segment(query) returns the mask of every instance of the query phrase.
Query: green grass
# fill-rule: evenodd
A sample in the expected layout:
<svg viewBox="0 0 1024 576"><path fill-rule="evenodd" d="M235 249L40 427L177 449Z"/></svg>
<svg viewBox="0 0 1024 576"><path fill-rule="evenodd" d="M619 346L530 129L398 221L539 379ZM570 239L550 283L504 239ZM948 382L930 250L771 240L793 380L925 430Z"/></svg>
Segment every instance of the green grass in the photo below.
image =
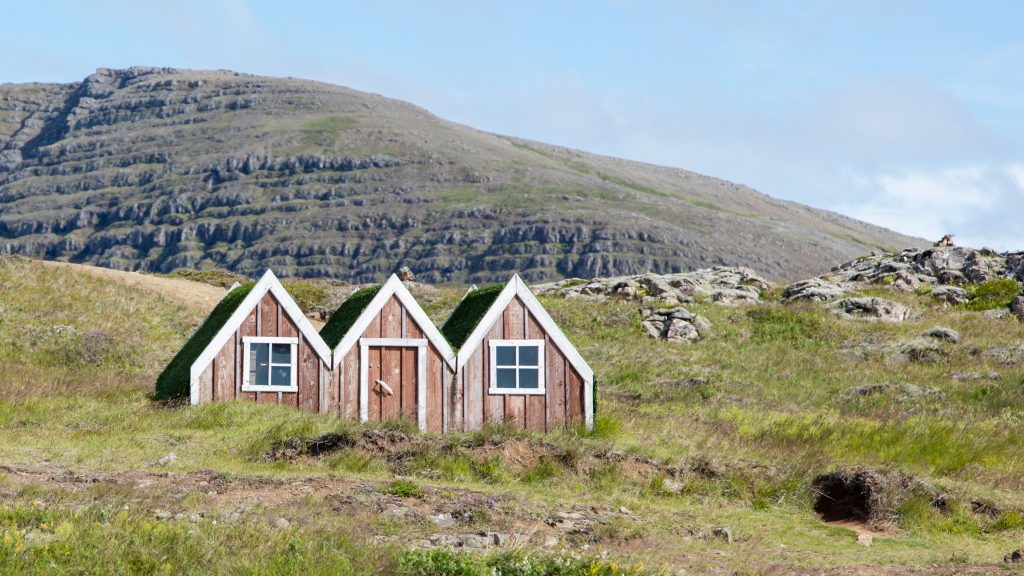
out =
<svg viewBox="0 0 1024 576"><path fill-rule="evenodd" d="M600 408L594 432L573 429L540 436L505 424L441 438L421 435L400 423L378 427L419 439L392 454L352 446L318 457L272 458L276 450L331 431L359 438L367 428L328 415L308 414L284 407L236 402L195 407L167 406L149 399L156 377L205 315L134 288L17 259L1 259L0 275L0 461L12 466L57 466L113 474L131 470L150 473L211 471L213 478L329 478L369 484L367 494L408 499L423 507L451 501L463 532L490 529L512 513L540 526L555 511L577 504L601 510L607 520L590 536L567 540L570 551L608 549L611 559L665 566L757 572L767 562L793 568L876 564L915 565L996 562L1024 537L1024 469L1018 457L1024 413L1024 365L1002 363L984 351L1024 342L1024 327L1014 320L990 320L975 311L943 308L926 295L877 288L878 293L909 305L920 317L898 324L841 321L815 306L770 303L747 309L700 304L689 307L713 321L715 334L697 345L683 346L650 340L641 332L636 306L619 302L600 304L542 296L542 302L592 365L600 380ZM170 497L114 483L92 486L84 496L54 488L46 482L26 484L9 474L0 481L0 572L45 573L54 564L58 572L239 573L402 573L438 563L474 574L534 558L539 566L560 555L533 542L508 556L408 552L401 544L369 542L370 533L412 540L436 529L423 521L333 512L330 497L311 497L286 509L269 508L239 524L154 520L150 508ZM896 529L869 548L858 547L850 531L821 523L811 512L813 477L846 465L888 466L918 477L946 496L945 510L911 498L900 505ZM938 361L893 363L878 355L861 359L847 352L862 344L883 345L908 340L937 324L961 331L964 339ZM892 396L852 397L848 388L882 381L938 388L947 398L908 401ZM190 511L221 506L206 490L191 489L170 499ZM446 288L423 303L433 317L443 317L459 300L463 290ZM728 526L738 540L727 548L712 541L679 538L714 526ZM953 380L952 372L992 372L1000 379ZM288 513L293 524L283 532L272 528L271 518ZM974 509L974 500L991 503L991 512ZM178 456L169 466L157 462L171 451ZM632 509L634 517L607 513L621 507ZM581 554L578 565L590 570L589 555Z"/></svg>

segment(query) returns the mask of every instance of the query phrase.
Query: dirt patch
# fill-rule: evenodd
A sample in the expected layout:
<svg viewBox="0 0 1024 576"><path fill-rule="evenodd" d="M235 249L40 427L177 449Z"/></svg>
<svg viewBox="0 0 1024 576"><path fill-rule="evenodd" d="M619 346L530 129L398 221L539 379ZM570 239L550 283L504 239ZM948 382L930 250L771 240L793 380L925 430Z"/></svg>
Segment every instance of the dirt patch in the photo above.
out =
<svg viewBox="0 0 1024 576"><path fill-rule="evenodd" d="M171 301L206 313L213 309L226 293L227 289L205 283L179 278L164 277L79 264L44 260L39 261L42 265L57 268L66 268L81 273L154 292ZM309 317L309 320L318 331L323 326L323 322Z"/></svg>

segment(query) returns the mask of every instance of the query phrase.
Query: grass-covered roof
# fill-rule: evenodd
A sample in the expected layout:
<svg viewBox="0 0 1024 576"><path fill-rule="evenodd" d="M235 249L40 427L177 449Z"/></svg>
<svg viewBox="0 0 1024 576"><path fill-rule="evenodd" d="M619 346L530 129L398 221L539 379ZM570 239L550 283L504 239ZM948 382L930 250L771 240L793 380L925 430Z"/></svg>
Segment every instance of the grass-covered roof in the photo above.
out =
<svg viewBox="0 0 1024 576"><path fill-rule="evenodd" d="M212 311L204 322L174 357L157 379L156 388L157 397L164 398L187 396L190 390L190 370L193 363L203 352L255 285L255 282L249 282L229 291Z"/></svg>
<svg viewBox="0 0 1024 576"><path fill-rule="evenodd" d="M442 327L441 333L455 349L460 348L465 342L487 312L505 286L501 283L476 289L468 293L462 300Z"/></svg>
<svg viewBox="0 0 1024 576"><path fill-rule="evenodd" d="M356 321L361 314L381 289L382 285L375 285L358 290L348 297L339 307L320 331L320 335L327 344L329 348L334 349Z"/></svg>

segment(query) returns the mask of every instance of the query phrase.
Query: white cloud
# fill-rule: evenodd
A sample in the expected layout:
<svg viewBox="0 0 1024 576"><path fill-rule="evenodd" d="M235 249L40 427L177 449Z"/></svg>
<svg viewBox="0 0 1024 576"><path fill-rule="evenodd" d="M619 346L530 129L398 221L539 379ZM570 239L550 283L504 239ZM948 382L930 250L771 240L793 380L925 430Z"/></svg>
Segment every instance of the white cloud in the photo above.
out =
<svg viewBox="0 0 1024 576"><path fill-rule="evenodd" d="M988 246L1001 250L1024 250L1024 170L1024 163L975 165L926 171L905 171L852 178L847 184L857 201L838 205L836 209L851 216L917 236L936 239L947 233L956 234L958 244L977 247Z"/></svg>

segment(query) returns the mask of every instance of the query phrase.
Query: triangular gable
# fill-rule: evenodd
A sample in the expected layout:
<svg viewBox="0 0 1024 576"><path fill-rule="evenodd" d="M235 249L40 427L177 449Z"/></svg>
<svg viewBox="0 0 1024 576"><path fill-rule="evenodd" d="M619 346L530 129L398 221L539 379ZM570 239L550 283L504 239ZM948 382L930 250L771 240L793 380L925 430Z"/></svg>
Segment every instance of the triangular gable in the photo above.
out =
<svg viewBox="0 0 1024 576"><path fill-rule="evenodd" d="M329 364L331 360L331 351L284 287L269 268L256 283L191 366L190 371L190 400L192 404L198 404L198 380L203 371L235 333L251 312L268 292L274 296L285 312L294 323L309 345L323 362Z"/></svg>
<svg viewBox="0 0 1024 576"><path fill-rule="evenodd" d="M332 351L333 355L332 368L337 366L352 347L357 344L362 334L391 297L395 296L419 326L430 343L434 345L449 366L454 367L455 355L450 345L404 285L397 275L393 274L379 289Z"/></svg>
<svg viewBox="0 0 1024 576"><path fill-rule="evenodd" d="M466 363L483 340L490 328L513 299L518 296L532 316L586 382L593 383L593 371L520 277L516 273L508 282L476 325L474 329L460 347L457 356L456 369L461 369Z"/></svg>

